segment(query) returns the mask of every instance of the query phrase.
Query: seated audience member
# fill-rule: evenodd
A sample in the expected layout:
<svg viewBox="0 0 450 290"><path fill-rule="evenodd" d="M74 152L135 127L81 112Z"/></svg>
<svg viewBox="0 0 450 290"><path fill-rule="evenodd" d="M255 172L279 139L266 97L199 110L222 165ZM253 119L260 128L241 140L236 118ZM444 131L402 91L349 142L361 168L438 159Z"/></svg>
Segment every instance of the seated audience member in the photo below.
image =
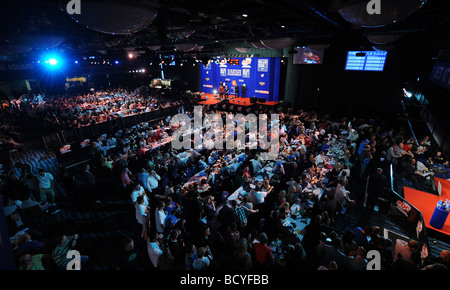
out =
<svg viewBox="0 0 450 290"><path fill-rule="evenodd" d="M33 240L30 234L26 233L24 233L19 237L17 246L14 251L16 255L20 257L21 256L25 254L30 254L32 255L42 253L45 249L45 244L42 242L35 240Z"/></svg>
<svg viewBox="0 0 450 290"><path fill-rule="evenodd" d="M2 190L6 201L4 207L19 268L25 270L43 269L77 267L63 256L72 248L73 239L61 237L53 250L46 247L48 239L35 229L47 232L53 227L52 218L78 217L67 213L79 210L70 203L87 188L108 193L108 197L122 201L110 207L127 207L135 216L128 220L122 215L110 214L109 202L95 207L100 210L92 217L101 217L103 213L112 218L117 231L139 229L136 238L117 239L114 233L107 242L119 244L111 267L102 256L111 248L106 246L88 261L118 270L142 269L179 270L227 269L240 270L289 269L364 270L367 264L364 254L373 249L380 251L382 270L399 269L415 270L419 269L418 251L407 245L397 245L396 261L391 249L392 241L382 238L373 226L364 226L348 231L338 225L337 213L343 208L359 207L361 173L370 175L368 209L374 208L380 191L390 174L391 164L395 176L402 175L402 181L416 178L418 183L427 182L428 166L448 168L448 160L432 146L428 136L417 147L407 128L393 128L378 119L334 119L330 116L282 106L256 106L243 109L218 105L203 107L205 114L218 113L225 121L233 110L259 114L279 113L281 148L275 160L265 160L268 155L262 148L250 149L242 147L260 132L249 132L244 143L236 141L233 149L215 150L212 146L220 134L227 136L226 130L211 130L212 137L205 139L204 148L193 150L175 150L163 143L182 123L170 125L170 117L124 128L120 118L142 113L139 118L158 117L160 108L168 108L166 112L182 112L193 118L196 101L190 94L170 97L168 102L154 95L159 93L144 86L141 92L122 89L90 93L76 97L45 97L42 103L22 102L21 109L29 105L29 112L37 111L46 124L52 124L53 128L80 128L100 122L106 122L100 138L95 137L89 152L89 168L83 164L74 166L73 171L62 168L62 172L52 179L49 174L58 168L46 168L43 175L26 180L32 169L18 163L13 169L0 167L0 177L8 178ZM441 255L423 263L427 270L448 267L449 255L443 251ZM45 215L46 210L54 205L54 188L61 195L63 215ZM71 187L71 176L81 177L89 187ZM302 231L286 225L292 218L306 225ZM268 246L278 238L282 241L282 255ZM381 168L384 178L373 178ZM34 219L29 209L35 209L39 218ZM95 225L109 226L100 218ZM50 263L45 258L46 251L52 254ZM359 213L353 210L346 213L358 217ZM1 140L6 129L2 124ZM194 139L194 145L205 136ZM73 225L84 225L83 219ZM293 205L299 208L293 215ZM228 134L239 134L239 129ZM94 240L91 247L98 247Z"/></svg>
<svg viewBox="0 0 450 290"><path fill-rule="evenodd" d="M25 254L20 257L18 270L53 270L51 259L50 255L41 253L39 254L35 254L33 255L29 254Z"/></svg>
<svg viewBox="0 0 450 290"><path fill-rule="evenodd" d="M69 263L77 257L74 255L70 258L69 252L76 247L77 240L78 238L78 234L74 234L76 235L72 235L66 236L67 235L62 235L57 238L57 242L56 246L52 252L52 257L56 265L59 270L69 270L68 268L70 265L71 269L77 269L76 267L81 267L79 269L82 269L84 265L89 261L89 257L84 255L79 256L80 260L79 263Z"/></svg>

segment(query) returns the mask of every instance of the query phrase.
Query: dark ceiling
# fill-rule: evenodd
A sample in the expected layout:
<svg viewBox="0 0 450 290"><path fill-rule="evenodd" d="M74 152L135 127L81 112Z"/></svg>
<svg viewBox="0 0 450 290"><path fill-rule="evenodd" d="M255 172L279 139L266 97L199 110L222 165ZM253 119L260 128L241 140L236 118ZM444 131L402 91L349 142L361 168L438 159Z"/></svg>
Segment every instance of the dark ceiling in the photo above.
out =
<svg viewBox="0 0 450 290"><path fill-rule="evenodd" d="M68 1L46 0L36 1L19 0L3 2L0 20L0 60L6 61L44 49L58 49L80 53L104 50L110 51L131 48L140 48L151 49L156 46L159 50L170 51L176 44L194 43L206 50L220 49L223 45L241 43L250 45L263 39L291 38L297 41L312 41L327 43L343 37L352 37L363 44L371 34L420 36L424 33L431 32L444 35L447 40L450 15L450 0L427 0L420 9L396 22L378 27L363 27L355 25L344 19L339 12L339 8L362 1L342 0L279 0L275 1L259 0L192 1L180 0L137 0L119 1L80 0L82 15L95 20L89 28L71 18L64 10ZM140 12L146 13L150 11L156 11L157 17L147 25L139 16ZM99 31L94 25L108 25L119 32L114 34ZM138 31L125 34L120 32L119 27ZM421 2L416 0L391 0L402 2ZM104 6L89 7L91 3Z"/></svg>

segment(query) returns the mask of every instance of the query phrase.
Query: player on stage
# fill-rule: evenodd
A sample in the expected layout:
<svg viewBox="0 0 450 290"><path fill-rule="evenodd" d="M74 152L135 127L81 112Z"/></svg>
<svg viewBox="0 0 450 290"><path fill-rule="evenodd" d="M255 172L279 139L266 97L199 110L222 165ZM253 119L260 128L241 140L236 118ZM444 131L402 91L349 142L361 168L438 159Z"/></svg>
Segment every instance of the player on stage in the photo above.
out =
<svg viewBox="0 0 450 290"><path fill-rule="evenodd" d="M239 87L237 84L234 89L235 89L235 98L238 98L239 96Z"/></svg>
<svg viewBox="0 0 450 290"><path fill-rule="evenodd" d="M245 84L241 84L241 92L242 98L245 98L246 96L246 92L247 88Z"/></svg>
<svg viewBox="0 0 450 290"><path fill-rule="evenodd" d="M224 89L225 91L225 99L228 99L229 93L229 89L227 85L226 84Z"/></svg>
<svg viewBox="0 0 450 290"><path fill-rule="evenodd" d="M222 101L224 94L224 88L222 83L221 83L218 90L219 90L219 96Z"/></svg>

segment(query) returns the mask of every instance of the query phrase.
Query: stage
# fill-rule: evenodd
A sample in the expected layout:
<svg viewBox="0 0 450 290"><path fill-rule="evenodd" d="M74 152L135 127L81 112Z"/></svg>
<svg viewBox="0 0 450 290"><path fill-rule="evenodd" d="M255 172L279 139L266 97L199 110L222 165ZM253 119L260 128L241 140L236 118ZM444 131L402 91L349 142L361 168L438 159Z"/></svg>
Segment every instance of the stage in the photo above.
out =
<svg viewBox="0 0 450 290"><path fill-rule="evenodd" d="M252 103L251 104L250 98L245 98L239 97L229 96L228 101L229 104L241 106L249 106L257 104L270 106L274 106L278 104L280 102L271 101ZM226 100L221 100L218 94L214 94L204 93L202 95L202 101L198 102L198 104L207 105L213 105L221 103L225 101Z"/></svg>
<svg viewBox="0 0 450 290"><path fill-rule="evenodd" d="M440 181L441 187L441 196L407 187L404 187L404 198L420 211L422 212L423 217L426 229L427 228L450 236L450 218L447 219L442 229L437 229L431 226L429 222L432 216L437 203L439 200L443 200L450 199L450 181L445 179L437 178L435 176L436 186L437 188Z"/></svg>

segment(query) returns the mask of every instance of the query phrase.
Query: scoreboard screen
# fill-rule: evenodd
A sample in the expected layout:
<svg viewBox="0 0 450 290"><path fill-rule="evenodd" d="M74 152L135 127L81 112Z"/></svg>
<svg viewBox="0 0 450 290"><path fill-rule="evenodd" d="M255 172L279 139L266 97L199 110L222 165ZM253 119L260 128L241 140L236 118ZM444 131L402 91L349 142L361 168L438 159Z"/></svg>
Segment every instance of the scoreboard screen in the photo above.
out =
<svg viewBox="0 0 450 290"><path fill-rule="evenodd" d="M387 51L349 51L347 56L347 60L345 70L362 71L383 71L387 55Z"/></svg>
<svg viewBox="0 0 450 290"><path fill-rule="evenodd" d="M232 65L239 65L239 59L230 59L229 64Z"/></svg>

